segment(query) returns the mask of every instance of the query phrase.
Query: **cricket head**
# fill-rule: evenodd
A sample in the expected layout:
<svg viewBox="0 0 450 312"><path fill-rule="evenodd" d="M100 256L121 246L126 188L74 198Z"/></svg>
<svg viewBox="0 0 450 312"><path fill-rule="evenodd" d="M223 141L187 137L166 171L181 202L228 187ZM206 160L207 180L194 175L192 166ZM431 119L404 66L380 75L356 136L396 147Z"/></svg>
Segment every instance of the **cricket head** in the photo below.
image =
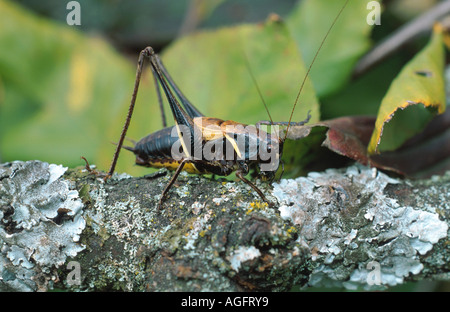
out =
<svg viewBox="0 0 450 312"><path fill-rule="evenodd" d="M284 139L277 133L268 133L266 139L260 141L259 148L259 160L258 164L260 177L264 181L272 181L281 163L281 159L283 150Z"/></svg>

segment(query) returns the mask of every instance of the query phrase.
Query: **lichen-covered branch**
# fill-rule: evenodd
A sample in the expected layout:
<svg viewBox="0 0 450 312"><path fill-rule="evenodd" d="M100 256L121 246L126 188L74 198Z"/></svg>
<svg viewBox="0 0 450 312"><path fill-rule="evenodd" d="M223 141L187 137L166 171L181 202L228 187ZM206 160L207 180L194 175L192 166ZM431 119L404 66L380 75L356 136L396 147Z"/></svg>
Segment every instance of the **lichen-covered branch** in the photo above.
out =
<svg viewBox="0 0 450 312"><path fill-rule="evenodd" d="M7 163L0 166L0 290L35 291L53 288L74 290L179 291L229 291L252 290L280 291L289 290L294 286L340 286L350 288L380 289L412 280L431 279L450 279L448 224L450 215L450 175L419 181L408 181L391 178L377 170L358 166L337 170L331 170L273 184L258 184L278 205L271 209L246 185L239 182L219 182L196 176L181 175L160 212L156 209L159 196L171 175L163 171L140 179L118 174L106 183L81 169L70 169L37 161Z"/></svg>

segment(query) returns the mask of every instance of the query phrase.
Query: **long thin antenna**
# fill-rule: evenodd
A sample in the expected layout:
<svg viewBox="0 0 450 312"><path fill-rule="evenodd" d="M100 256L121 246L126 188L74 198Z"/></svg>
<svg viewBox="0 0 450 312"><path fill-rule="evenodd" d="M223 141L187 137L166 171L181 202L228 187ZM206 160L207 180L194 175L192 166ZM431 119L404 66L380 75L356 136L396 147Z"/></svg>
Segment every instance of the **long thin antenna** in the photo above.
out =
<svg viewBox="0 0 450 312"><path fill-rule="evenodd" d="M284 140L286 140L289 129L295 109L297 104L299 100L300 95L308 77L314 63L327 38L340 16L343 11L347 5L349 1L350 0L347 0L338 13L328 30L319 47L316 52L303 80L298 93L297 94L289 120L285 135Z"/></svg>

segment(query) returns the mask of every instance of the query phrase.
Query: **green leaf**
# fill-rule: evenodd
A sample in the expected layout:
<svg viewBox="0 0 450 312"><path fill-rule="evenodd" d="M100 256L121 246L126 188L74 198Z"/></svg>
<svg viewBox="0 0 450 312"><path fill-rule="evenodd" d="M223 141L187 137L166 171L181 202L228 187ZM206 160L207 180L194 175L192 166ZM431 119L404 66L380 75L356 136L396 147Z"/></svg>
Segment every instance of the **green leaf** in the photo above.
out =
<svg viewBox="0 0 450 312"><path fill-rule="evenodd" d="M83 36L73 28L40 18L7 1L0 1L0 45L11 49L0 49L0 77L3 83L4 100L0 105L0 146L3 161L19 159L37 159L71 166L82 165L81 155L102 170L107 170L115 148L110 142L117 141L124 122L134 83L136 64L122 57L100 38ZM287 121L305 71L301 56L294 41L284 24L275 18L262 25L244 25L193 34L176 41L161 57L180 88L197 107L208 116L234 120L249 124L268 118L246 65L245 55L275 121ZM161 128L160 114L150 70L146 69L141 82L135 110L127 137L136 140ZM303 120L308 110L312 110L313 120L319 120L319 107L312 85L308 82L303 92L293 120ZM120 154L117 171L143 175L145 169L134 166L134 155L125 151Z"/></svg>
<svg viewBox="0 0 450 312"><path fill-rule="evenodd" d="M442 30L438 24L430 41L424 49L420 52L405 66L397 77L392 83L380 106L374 130L368 148L370 154L386 151L392 151L398 148L408 139L421 132L434 115L445 111L444 63L445 57Z"/></svg>
<svg viewBox="0 0 450 312"><path fill-rule="evenodd" d="M273 121L288 121L302 81L307 73L296 43L284 24L276 16L272 16L266 23L259 25L243 25L198 33L177 41L165 51L162 57L170 72L189 99L207 116L213 116L223 119L229 119L248 124L252 124L261 120L269 120L268 116L249 71L250 70L254 77L270 112ZM307 115L307 111L311 110L311 122L320 120L319 105L312 85L308 78L302 91L292 121L303 121ZM291 165L292 153L286 153L284 158L287 165ZM250 69L245 66L247 57ZM300 153L296 153L295 160ZM301 168L294 171L301 172ZM301 166L296 162L295 166Z"/></svg>
<svg viewBox="0 0 450 312"><path fill-rule="evenodd" d="M71 166L82 165L81 155L87 157L89 161L105 169L113 156L114 146L109 142L118 140L131 94L135 75L135 65L129 62L116 52L104 40L94 37L86 37L66 25L61 25L38 17L7 1L0 1L0 52L0 78L3 82L4 94L0 103L0 149L2 153L2 161L37 159ZM141 120L129 131L132 136L146 131L147 123ZM152 120L150 107L143 105L137 112ZM151 85L142 87L140 96L148 98ZM129 167L133 166L134 157L130 157L128 161ZM129 157L123 152L123 158Z"/></svg>
<svg viewBox="0 0 450 312"><path fill-rule="evenodd" d="M188 36L176 41L163 53L162 58L172 76L185 94L205 115L225 119L229 119L248 124L269 119L255 84L252 79L252 73L267 105L274 121L287 121L289 117L302 80L306 73L301 56L295 43L285 25L276 18L274 18L261 25L242 25L201 32ZM319 106L312 85L309 81L303 92L293 120L301 121L306 117L308 109L312 111L313 120L319 120ZM245 65L247 57L250 69Z"/></svg>
<svg viewBox="0 0 450 312"><path fill-rule="evenodd" d="M39 159L71 166L83 164L79 156L84 156L102 170L107 170L115 147L109 143L117 141L126 115L135 78L136 62L125 59L100 38L85 36L67 25L54 23L35 16L7 1L0 1L0 45L11 49L0 49L0 79L2 83L0 100L0 146L3 161L18 159ZM275 16L259 25L242 25L192 34L175 41L161 56L167 68L183 92L205 115L250 124L269 119L246 64L246 58L274 121L288 121L299 87L306 73L298 43L313 39L320 42L326 32L310 36L309 32L321 28L326 30L341 7L333 5L317 7L308 0L315 10L305 7L303 15L317 15L301 31L307 36L304 41L296 28L288 27ZM161 128L160 114L150 70L146 69L142 79L135 111L127 137L136 140ZM312 122L320 120L320 111L314 88L308 80L302 93L292 121L302 121L306 116L307 111L311 110ZM120 156L117 171L141 175L147 170L134 165L134 156L125 150ZM330 47L327 42L311 74L320 71L329 56L340 55L338 41L331 36L326 40L334 42ZM332 34L348 37L347 30L341 30L338 23ZM311 44L309 55L317 50L318 45ZM315 87L329 90L329 86L322 87L318 79ZM339 74L350 71L338 68ZM167 104L166 115L171 116ZM337 87L336 81L332 81L333 88ZM330 18L322 20L324 14ZM350 52L346 50L346 60ZM342 79L343 75L332 79ZM324 79L326 85L330 80Z"/></svg>
<svg viewBox="0 0 450 312"><path fill-rule="evenodd" d="M319 99L338 90L346 84L350 78L355 63L368 49L371 43L369 38L372 26L367 23L367 16L370 12L367 8L367 1L349 1L330 33L320 52L311 72L311 77ZM346 0L305 0L299 2L298 6L287 19L287 24L301 51L306 65L310 64L331 24L344 4Z"/></svg>

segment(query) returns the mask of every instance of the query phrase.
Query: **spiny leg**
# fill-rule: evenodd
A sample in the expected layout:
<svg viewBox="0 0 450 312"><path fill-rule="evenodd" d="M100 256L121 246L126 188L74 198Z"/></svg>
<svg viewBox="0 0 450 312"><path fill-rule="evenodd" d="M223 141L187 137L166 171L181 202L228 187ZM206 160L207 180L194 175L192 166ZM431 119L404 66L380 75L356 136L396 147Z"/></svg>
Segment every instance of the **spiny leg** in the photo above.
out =
<svg viewBox="0 0 450 312"><path fill-rule="evenodd" d="M127 117L120 136L119 141L117 144L113 159L111 163L110 168L106 177L105 176L105 180L111 177L114 172L121 149L129 126L135 105L137 95L141 78L144 63L144 59L149 56L149 52L148 47L141 51L139 57L137 67L135 83L130 104L128 111Z"/></svg>
<svg viewBox="0 0 450 312"><path fill-rule="evenodd" d="M263 201L267 202L270 207L271 207L275 206L273 202L269 201L258 187L252 183L252 182L245 178L243 172L239 170L236 171L236 176L242 181L246 183L248 185L253 188L254 192L255 190L263 200Z"/></svg>
<svg viewBox="0 0 450 312"><path fill-rule="evenodd" d="M156 74L152 66L151 68L156 92L157 92L158 101L160 109L162 122L164 128L167 127L167 124L164 110L163 106L163 102L161 94L159 87L158 80Z"/></svg>
<svg viewBox="0 0 450 312"><path fill-rule="evenodd" d="M152 47L147 47L141 51L139 57L137 67L135 83L130 104L126 120L121 133L119 141L117 144L113 159L108 173L105 178L105 180L112 176L115 170L120 151L123 145L124 140L129 126L134 109L138 91L143 69L144 63L145 58L157 58ZM159 105L161 112L163 127L167 126L163 105L162 99L158 83L157 73L152 65L151 68L153 74L155 86L158 98Z"/></svg>
<svg viewBox="0 0 450 312"><path fill-rule="evenodd" d="M170 189L173 185L179 175L183 169L186 163L191 162L191 160L190 158L186 158L184 159L183 159L176 170L174 174L171 178L169 182L164 189L161 195L158 205L158 210L161 210L162 208L162 204Z"/></svg>
<svg viewBox="0 0 450 312"><path fill-rule="evenodd" d="M172 80L158 56L151 47L146 47L139 55L135 84L126 120L118 143L116 149L109 171L105 178L105 180L113 175L117 162L131 119L132 114L134 109L138 90L141 78L145 58L149 58L156 85L158 80L161 84L167 97L174 116L176 123L187 126L191 129L193 128L193 123L192 118L198 116L203 116L184 96ZM182 100L184 105L188 112L183 111L180 105L169 88L172 87L177 95ZM165 118L159 87L157 86L157 90L160 107L164 126L165 124Z"/></svg>
<svg viewBox="0 0 450 312"><path fill-rule="evenodd" d="M154 54L154 59L156 62L156 64L161 72L163 74L169 85L174 91L177 96L180 100L186 111L191 118L199 117L203 117L204 116L186 97L181 91L176 84L169 73L168 72L161 60L157 54Z"/></svg>

